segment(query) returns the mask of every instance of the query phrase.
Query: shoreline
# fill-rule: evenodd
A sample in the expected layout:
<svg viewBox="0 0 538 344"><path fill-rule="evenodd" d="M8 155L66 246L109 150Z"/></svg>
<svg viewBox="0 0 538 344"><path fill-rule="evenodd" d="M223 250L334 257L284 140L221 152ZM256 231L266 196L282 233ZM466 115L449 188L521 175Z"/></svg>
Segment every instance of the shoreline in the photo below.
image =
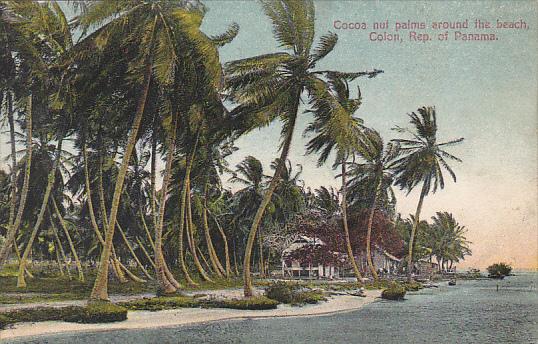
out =
<svg viewBox="0 0 538 344"><path fill-rule="evenodd" d="M137 329L173 327L177 326L201 324L217 321L247 319L259 319L281 317L301 317L320 316L357 310L379 298L381 294L381 290L365 290L366 297L362 297L343 295L331 296L327 301L312 305L306 305L301 307L285 305L279 305L277 309L271 310L242 310L218 308L182 308L152 312L153 311L129 311L127 320L113 323L90 324L72 323L60 321L30 322L18 323L9 328L0 331L0 339L9 339L69 333L86 332L94 332Z"/></svg>

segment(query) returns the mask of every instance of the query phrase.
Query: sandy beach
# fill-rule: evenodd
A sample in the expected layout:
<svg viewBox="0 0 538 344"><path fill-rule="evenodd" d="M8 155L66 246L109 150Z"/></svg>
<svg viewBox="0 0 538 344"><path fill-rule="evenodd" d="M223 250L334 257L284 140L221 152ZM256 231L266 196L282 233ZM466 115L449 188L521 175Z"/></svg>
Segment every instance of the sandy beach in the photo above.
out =
<svg viewBox="0 0 538 344"><path fill-rule="evenodd" d="M307 305L300 307L285 305L280 305L274 310L255 310L185 308L153 312L147 311L129 311L127 320L122 322L103 324L83 324L58 321L52 321L32 323L19 323L7 329L0 331L0 339L7 339L19 337L34 336L71 332L100 331L152 328L178 326L233 319L252 318L291 317L314 316L356 310L374 301L381 294L381 290L368 290L365 297L360 297L345 295L339 295L330 297L327 302L322 302L315 305Z"/></svg>

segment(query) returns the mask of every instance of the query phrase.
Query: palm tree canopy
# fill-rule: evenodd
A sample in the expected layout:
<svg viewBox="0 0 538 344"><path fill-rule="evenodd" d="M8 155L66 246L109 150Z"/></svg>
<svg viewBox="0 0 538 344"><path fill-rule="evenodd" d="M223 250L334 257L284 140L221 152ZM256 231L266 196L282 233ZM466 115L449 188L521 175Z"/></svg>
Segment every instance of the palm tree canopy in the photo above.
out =
<svg viewBox="0 0 538 344"><path fill-rule="evenodd" d="M463 141L463 138L457 139L442 143L437 143L437 125L435 108L429 106L418 108L417 113L413 112L409 115L414 130L405 129L398 127L394 129L397 131L410 134L412 139L398 139L392 140L401 146L400 149L401 157L395 161L394 166L396 177L395 184L403 190L407 190L408 193L422 181L424 184L425 195L431 191L436 192L438 187L443 189L445 185L443 174L443 170L447 171L456 183L456 176L454 172L447 162L447 159L459 162L462 160L445 151L444 147L455 145Z"/></svg>

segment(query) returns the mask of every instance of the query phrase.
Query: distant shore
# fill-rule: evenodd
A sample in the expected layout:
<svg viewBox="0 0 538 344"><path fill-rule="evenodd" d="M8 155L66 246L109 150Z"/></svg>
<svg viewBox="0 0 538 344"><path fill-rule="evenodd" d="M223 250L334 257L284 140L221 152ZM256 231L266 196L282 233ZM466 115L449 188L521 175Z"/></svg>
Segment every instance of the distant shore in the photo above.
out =
<svg viewBox="0 0 538 344"><path fill-rule="evenodd" d="M316 316L356 310L375 301L381 294L381 290L365 290L365 297L342 295L331 296L328 301L313 305L306 305L301 307L285 305L279 305L277 309L271 310L249 310L186 308L153 312L147 311L129 311L127 320L122 322L101 324L85 324L56 321L49 321L33 323L18 323L7 329L0 331L0 339L10 339L22 337L30 337L71 332L86 332L120 330L168 327L197 324L216 321L247 318L254 319L262 318Z"/></svg>

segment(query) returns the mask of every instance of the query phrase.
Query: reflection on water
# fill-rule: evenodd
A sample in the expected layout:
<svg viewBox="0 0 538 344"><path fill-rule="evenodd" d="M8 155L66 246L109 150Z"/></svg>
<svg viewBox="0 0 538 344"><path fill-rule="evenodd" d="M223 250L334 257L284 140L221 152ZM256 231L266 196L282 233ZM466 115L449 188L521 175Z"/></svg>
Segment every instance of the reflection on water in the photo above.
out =
<svg viewBox="0 0 538 344"><path fill-rule="evenodd" d="M26 342L35 343L239 343L373 343L377 344L388 343L538 343L538 273L523 273L500 281L491 280L461 281L453 287L443 284L438 288L424 290L409 294L403 302L378 301L354 312L326 316L303 318L282 318L258 320L235 320L201 325L162 329L119 331L41 337Z"/></svg>

